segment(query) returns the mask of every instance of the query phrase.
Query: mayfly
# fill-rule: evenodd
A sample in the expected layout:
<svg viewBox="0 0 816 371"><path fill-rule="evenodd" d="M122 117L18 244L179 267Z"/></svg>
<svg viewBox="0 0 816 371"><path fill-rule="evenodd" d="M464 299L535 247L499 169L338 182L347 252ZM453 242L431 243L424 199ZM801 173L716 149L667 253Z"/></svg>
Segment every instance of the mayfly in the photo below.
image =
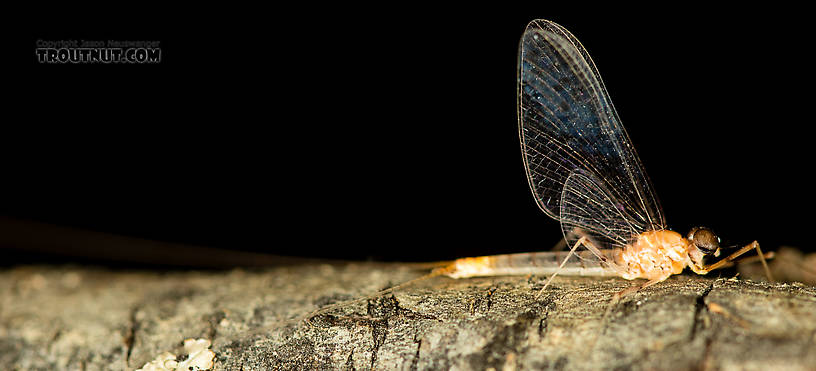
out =
<svg viewBox="0 0 816 371"><path fill-rule="evenodd" d="M562 26L546 20L534 20L528 24L521 39L518 56L518 88L517 92L519 135L528 182L536 203L544 213L560 222L569 251L520 253L459 259L436 269L430 274L381 292L386 293L422 279L442 275L454 278L485 276L538 274L550 276L540 293L544 291L556 275L615 276L630 280L642 278L647 280L639 289L660 282L688 267L699 275L731 264L738 257L751 250L756 250L769 277L770 273L758 242L753 242L724 257L719 257L726 249L719 246L720 240L709 228L695 227L685 236L667 228L663 212L649 179L615 110L593 61L578 40ZM710 265L705 262L712 257L720 259Z"/></svg>
<svg viewBox="0 0 816 371"><path fill-rule="evenodd" d="M566 253L528 253L459 259L449 266L439 269L437 273L456 278L489 275L518 274L550 274L544 289L556 274L596 276L617 276L627 279L646 278L645 287L662 281L688 267L697 274L704 274L727 265L745 252L755 250L764 259L759 244L755 241L712 264L705 264L708 256L721 256L720 240L709 228L695 227L685 237L667 228L663 212L646 173L619 119L593 61L578 40L562 26L546 20L534 20L528 24L521 38L518 61L518 112L520 141L529 185L539 208L550 217L560 221L565 241L573 247Z"/></svg>

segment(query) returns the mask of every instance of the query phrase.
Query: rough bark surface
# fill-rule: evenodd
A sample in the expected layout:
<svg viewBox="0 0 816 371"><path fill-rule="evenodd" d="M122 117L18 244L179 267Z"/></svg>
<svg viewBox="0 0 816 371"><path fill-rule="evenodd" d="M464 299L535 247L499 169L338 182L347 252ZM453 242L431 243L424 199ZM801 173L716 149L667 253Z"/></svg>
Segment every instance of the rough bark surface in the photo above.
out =
<svg viewBox="0 0 816 371"><path fill-rule="evenodd" d="M164 351L177 350L185 338L212 339L217 370L300 369L597 369L789 369L816 369L816 288L802 284L780 284L710 277L678 276L626 297L610 306L613 295L633 284L620 279L560 278L537 299L543 281L537 277L501 277L454 280L439 276L377 299L353 303L314 317L309 324L300 320L318 307L363 296L419 276L423 273L398 264L354 264L346 265L302 265L254 271L243 270L188 272L113 271L86 267L30 266L0 270L0 363L3 369L65 369L78 370L137 369Z"/></svg>

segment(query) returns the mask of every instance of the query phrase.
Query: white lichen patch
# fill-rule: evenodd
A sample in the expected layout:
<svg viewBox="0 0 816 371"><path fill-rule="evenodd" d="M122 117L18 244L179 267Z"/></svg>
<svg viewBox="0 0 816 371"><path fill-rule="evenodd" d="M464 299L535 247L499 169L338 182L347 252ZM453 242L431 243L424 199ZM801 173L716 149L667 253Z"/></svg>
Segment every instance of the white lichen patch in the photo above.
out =
<svg viewBox="0 0 816 371"><path fill-rule="evenodd" d="M187 357L180 357L169 352L165 352L156 357L154 360L149 362L136 371L187 371L210 370L214 364L215 353L209 349L211 342L205 339L186 339L183 343L184 351Z"/></svg>

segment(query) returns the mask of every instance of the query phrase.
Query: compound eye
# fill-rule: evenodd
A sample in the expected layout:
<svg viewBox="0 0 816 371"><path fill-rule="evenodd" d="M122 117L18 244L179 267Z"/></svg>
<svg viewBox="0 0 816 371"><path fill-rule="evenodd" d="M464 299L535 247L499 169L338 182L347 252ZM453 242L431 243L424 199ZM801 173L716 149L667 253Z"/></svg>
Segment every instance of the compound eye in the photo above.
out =
<svg viewBox="0 0 816 371"><path fill-rule="evenodd" d="M699 250L705 254L710 254L716 251L719 247L719 239L714 233L714 232L707 228L696 228L689 234L691 234L690 238L695 245Z"/></svg>

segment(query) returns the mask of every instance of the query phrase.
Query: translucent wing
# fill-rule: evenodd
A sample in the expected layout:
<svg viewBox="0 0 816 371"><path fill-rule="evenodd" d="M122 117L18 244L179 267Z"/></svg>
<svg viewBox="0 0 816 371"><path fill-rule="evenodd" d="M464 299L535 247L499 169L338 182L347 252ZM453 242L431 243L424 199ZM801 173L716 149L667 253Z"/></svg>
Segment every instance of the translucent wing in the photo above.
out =
<svg viewBox="0 0 816 371"><path fill-rule="evenodd" d="M571 244L582 235L590 236L594 244L601 249L607 249L626 244L632 236L640 233L639 226L631 225L632 218L624 207L611 196L612 192L604 187L601 181L591 174L579 168L570 174L565 183L560 202L560 217L562 229L565 236L576 234L573 238L567 237L567 242Z"/></svg>
<svg viewBox="0 0 816 371"><path fill-rule="evenodd" d="M519 105L520 137L529 184L539 207L548 215L560 221L564 230L577 227L589 232L596 238L610 244L623 244L635 234L651 229L665 228L663 213L643 167L617 115L591 58L573 35L557 24L544 20L536 20L528 24L521 41L519 56ZM574 242L574 238L567 237L568 242Z"/></svg>

